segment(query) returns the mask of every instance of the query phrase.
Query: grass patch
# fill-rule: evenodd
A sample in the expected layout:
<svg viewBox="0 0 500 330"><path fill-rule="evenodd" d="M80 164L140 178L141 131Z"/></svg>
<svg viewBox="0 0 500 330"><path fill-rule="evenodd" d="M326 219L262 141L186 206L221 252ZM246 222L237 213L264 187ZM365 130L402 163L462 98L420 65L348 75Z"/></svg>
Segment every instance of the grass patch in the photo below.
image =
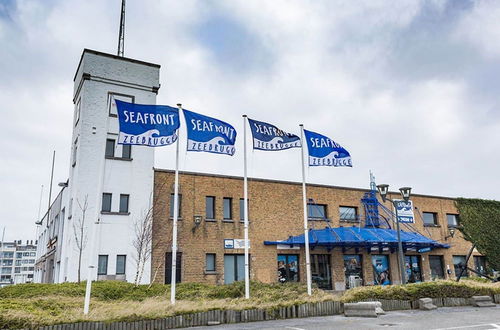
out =
<svg viewBox="0 0 500 330"><path fill-rule="evenodd" d="M373 299L415 300L424 297L460 297L467 298L473 295L483 295L500 294L500 283L484 283L465 279L459 283L448 281L427 282L402 286L382 286L362 287L349 290L341 296L314 289L312 296L308 296L306 286L298 283L275 284L251 283L251 299L244 299L244 282L218 286L195 283L178 283L177 288L177 302L175 306L170 305L170 286L157 284L150 287L146 285L136 286L128 283L107 281L94 283L93 287L90 313L85 317L82 312L85 289L85 283L43 284L26 284L11 286L0 289L0 329L31 328L48 325L89 321L103 321L107 322L155 319L171 316L213 310L240 310L258 308L271 310L281 307L313 302L339 300L345 302L350 302Z"/></svg>
<svg viewBox="0 0 500 330"><path fill-rule="evenodd" d="M361 287L348 290L342 297L341 302L353 302L371 299L400 300L417 300L424 297L435 298L443 297L456 298L469 298L475 295L487 295L500 294L500 283L485 283L469 280L464 280L458 283L454 281L442 281L426 282L414 284L408 284L404 286L399 285L381 286Z"/></svg>

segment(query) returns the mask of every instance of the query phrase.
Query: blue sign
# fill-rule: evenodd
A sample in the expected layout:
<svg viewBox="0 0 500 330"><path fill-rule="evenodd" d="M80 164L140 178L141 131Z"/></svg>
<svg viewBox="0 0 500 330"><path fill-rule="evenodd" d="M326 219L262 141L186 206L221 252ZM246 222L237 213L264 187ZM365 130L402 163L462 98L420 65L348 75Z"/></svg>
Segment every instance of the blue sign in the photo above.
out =
<svg viewBox="0 0 500 330"><path fill-rule="evenodd" d="M418 250L417 252L421 253L430 252L431 250L431 248L429 247L425 248L423 248Z"/></svg>
<svg viewBox="0 0 500 330"><path fill-rule="evenodd" d="M284 131L271 124L259 121L248 119L253 138L253 148L258 150L273 151L283 150L293 148L301 148L301 142L299 137L295 135Z"/></svg>
<svg viewBox="0 0 500 330"><path fill-rule="evenodd" d="M178 137L178 130L180 125L178 109L173 107L157 105L146 105L123 102L115 99L119 122L119 132L118 143L129 145L143 145L153 147L169 145L175 142Z"/></svg>
<svg viewBox="0 0 500 330"><path fill-rule="evenodd" d="M396 212L398 216L398 221L401 223L414 223L414 221L413 204L411 200L406 201L397 199L398 200L394 200L394 204L396 208Z"/></svg>
<svg viewBox="0 0 500 330"><path fill-rule="evenodd" d="M183 110L187 128L187 132L188 142L187 151L208 152L221 154L234 155L235 151L235 142L237 133L233 126L220 120L199 114L187 110Z"/></svg>
<svg viewBox="0 0 500 330"><path fill-rule="evenodd" d="M308 130L304 130L305 138L307 143L309 156L309 166L331 166L338 167L343 166L352 167L352 163L350 155L348 151L331 139L325 136Z"/></svg>

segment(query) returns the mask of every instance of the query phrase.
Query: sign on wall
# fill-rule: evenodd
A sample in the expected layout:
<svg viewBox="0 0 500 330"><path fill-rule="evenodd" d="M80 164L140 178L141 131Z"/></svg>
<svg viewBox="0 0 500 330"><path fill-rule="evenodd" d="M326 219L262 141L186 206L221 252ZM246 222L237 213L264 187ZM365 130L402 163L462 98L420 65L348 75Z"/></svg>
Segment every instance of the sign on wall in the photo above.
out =
<svg viewBox="0 0 500 330"><path fill-rule="evenodd" d="M224 248L227 249L243 249L245 248L244 239L224 239ZM248 246L250 249L250 240L248 240Z"/></svg>
<svg viewBox="0 0 500 330"><path fill-rule="evenodd" d="M407 201L401 200L394 200L399 222L402 223L414 223L413 203L411 200Z"/></svg>

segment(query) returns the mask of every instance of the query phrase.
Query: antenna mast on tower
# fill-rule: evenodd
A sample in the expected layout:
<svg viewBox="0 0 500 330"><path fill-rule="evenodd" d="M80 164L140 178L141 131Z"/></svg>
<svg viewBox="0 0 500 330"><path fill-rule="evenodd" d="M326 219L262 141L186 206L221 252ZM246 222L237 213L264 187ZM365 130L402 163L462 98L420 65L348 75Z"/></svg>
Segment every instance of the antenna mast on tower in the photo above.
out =
<svg viewBox="0 0 500 330"><path fill-rule="evenodd" d="M121 10L120 27L119 31L118 50L117 55L123 57L124 55L124 43L125 23L125 0L122 0Z"/></svg>

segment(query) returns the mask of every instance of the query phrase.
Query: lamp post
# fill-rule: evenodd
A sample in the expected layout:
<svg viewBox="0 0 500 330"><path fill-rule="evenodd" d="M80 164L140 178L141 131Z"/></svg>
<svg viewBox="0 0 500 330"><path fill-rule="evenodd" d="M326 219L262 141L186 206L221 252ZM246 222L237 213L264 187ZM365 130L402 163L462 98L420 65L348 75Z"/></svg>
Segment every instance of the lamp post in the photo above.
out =
<svg viewBox="0 0 500 330"><path fill-rule="evenodd" d="M393 205L395 210L396 220L396 224L398 244L398 253L400 270L401 282L402 284L406 284L406 277L403 250L400 232L400 226L399 221L397 201L391 199L387 197L388 190L390 185L385 184L376 185L384 203L388 199ZM411 187L403 187L399 189L404 201L408 203L411 193Z"/></svg>

